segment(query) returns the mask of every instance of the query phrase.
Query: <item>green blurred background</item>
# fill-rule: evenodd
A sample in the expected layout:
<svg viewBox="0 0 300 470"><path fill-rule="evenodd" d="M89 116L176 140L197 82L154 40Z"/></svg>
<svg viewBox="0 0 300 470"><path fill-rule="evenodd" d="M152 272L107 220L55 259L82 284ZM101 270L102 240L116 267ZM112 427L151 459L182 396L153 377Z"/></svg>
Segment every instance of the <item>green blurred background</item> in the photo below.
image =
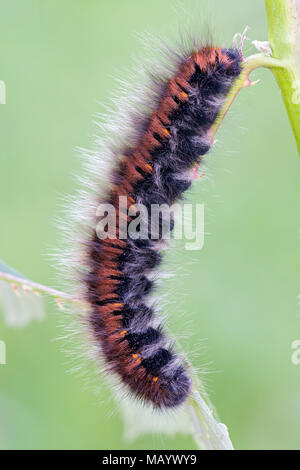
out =
<svg viewBox="0 0 300 470"><path fill-rule="evenodd" d="M192 189L190 196L194 202L205 202L206 244L201 251L186 252L179 246L168 254L169 265L176 275L164 285L164 291L169 292L168 323L173 333L184 334L181 343L198 369L208 372L205 379L210 396L223 422L227 424L235 447L240 449L283 448L300 448L300 367L291 363L291 341L300 338L297 296L300 291L299 278L300 264L298 230L300 161L277 86L270 72L259 70L253 76L261 80L258 85L241 93L218 135L218 142L207 159L207 180ZM78 185L72 175L80 173L80 162L74 150L76 146L91 148L94 130L92 120L116 85L111 78L130 65L132 55L142 54L142 47L135 37L146 30L167 37L177 35L178 17L184 26L189 15L200 28L209 23L214 36L225 45L231 45L233 35L250 25L250 39L266 40L267 34L264 2L257 0L249 2L215 0L183 1L186 13L176 14L173 0L80 0L74 1L0 0L0 79L6 82L8 104L0 106L0 177L1 205L0 258L33 280L60 288L61 281L48 257L49 252L59 244L60 232L53 219L58 215L62 194L73 193ZM7 365L0 368L0 448L194 449L193 439L188 437L145 436L130 444L122 440L122 421L109 399L110 391L98 381L98 397L80 376L69 374L71 366L59 341L52 341L62 334L57 325L61 314L49 302L46 321L33 323L24 329L8 329L0 316L0 338L7 344ZM254 52L249 40L245 47L246 54Z"/></svg>

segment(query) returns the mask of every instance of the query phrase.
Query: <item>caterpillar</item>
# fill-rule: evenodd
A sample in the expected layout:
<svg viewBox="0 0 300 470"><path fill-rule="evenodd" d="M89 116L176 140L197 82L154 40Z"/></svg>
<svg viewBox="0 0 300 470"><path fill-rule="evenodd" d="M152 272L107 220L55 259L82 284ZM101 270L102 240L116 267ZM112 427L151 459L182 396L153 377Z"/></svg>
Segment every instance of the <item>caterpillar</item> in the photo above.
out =
<svg viewBox="0 0 300 470"><path fill-rule="evenodd" d="M106 193L101 196L101 188L97 186L95 192L97 203L111 204L116 210L116 236L99 237L96 228L98 219L94 213L85 228L89 227L83 241L83 250L85 258L84 272L80 280L85 289L85 300L89 307L87 322L93 338L110 374L116 375L122 384L138 398L159 409L179 406L187 399L191 390L191 378L182 358L174 350L153 306L148 300L155 286L150 274L161 264L161 233L157 239L143 239L123 238L121 234L120 219L127 227L133 217L125 213L122 219L118 202L121 196L128 202L127 207L143 204L147 208L154 204L170 204L182 198L184 192L190 187L202 158L211 148L210 130L235 79L240 74L243 58L236 48L228 49L206 45L174 55L173 74L167 78L155 77L155 96L147 110L143 109L132 121L136 131L135 135L129 135L125 146L116 131L112 137L111 154L114 158L112 168L107 176L108 183Z"/></svg>

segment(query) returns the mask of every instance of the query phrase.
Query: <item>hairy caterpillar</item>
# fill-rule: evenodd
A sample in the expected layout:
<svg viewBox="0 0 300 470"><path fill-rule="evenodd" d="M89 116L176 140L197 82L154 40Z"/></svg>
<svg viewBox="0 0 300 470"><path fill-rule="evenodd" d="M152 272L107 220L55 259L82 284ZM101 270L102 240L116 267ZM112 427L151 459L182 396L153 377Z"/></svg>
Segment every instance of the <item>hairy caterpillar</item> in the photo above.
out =
<svg viewBox="0 0 300 470"><path fill-rule="evenodd" d="M111 153L115 160L108 178L110 183L105 195L101 197L99 186L95 192L97 203L111 204L120 217L119 197L125 197L129 206L139 204L149 207L153 204L173 204L190 186L202 157L209 151L211 145L210 130L235 79L241 72L242 55L235 49L224 49L207 45L177 55L172 78L155 80L155 97L149 109L135 117L133 124L138 130L135 135L128 138L126 146L118 142L118 132L113 137L113 145ZM147 299L153 288L153 282L148 275L161 263L160 239L123 239L118 217L116 221L116 237L99 238L96 231L97 219L94 213L85 225L90 228L83 241L84 263L84 274L80 274L81 283L85 286L85 299L90 307L87 322L107 368L110 373L115 373L135 396L153 404L157 408L174 407L183 403L190 393L191 380L182 360L173 350L153 308L148 304ZM125 225L129 224L131 217L126 215Z"/></svg>

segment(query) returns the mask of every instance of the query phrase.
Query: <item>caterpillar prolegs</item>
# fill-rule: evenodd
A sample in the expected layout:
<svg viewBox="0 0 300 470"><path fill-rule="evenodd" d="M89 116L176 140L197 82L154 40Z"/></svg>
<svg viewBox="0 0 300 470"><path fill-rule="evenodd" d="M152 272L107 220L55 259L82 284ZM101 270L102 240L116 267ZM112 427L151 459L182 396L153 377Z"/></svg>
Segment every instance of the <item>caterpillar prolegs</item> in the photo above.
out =
<svg viewBox="0 0 300 470"><path fill-rule="evenodd" d="M85 299L91 308L87 321L109 372L117 375L122 383L137 397L153 404L157 408L174 407L184 402L191 391L191 379L182 360L169 345L168 337L160 324L154 309L146 300L154 287L149 275L161 262L160 244L162 240L121 238L117 217L116 237L98 238L95 219L89 223L94 226L84 240L86 270L81 280L85 287ZM174 204L190 186L193 178L193 170L210 148L211 144L209 132L234 81L241 71L241 54L235 49L225 49L209 46L182 55L177 61L176 69L172 77L161 81L159 92L149 111L138 118L139 134L129 140L129 146L118 145L118 134L113 135L114 153L123 157L115 159L115 167L108 177L111 184L105 197L98 197L98 201L112 204L118 213L118 202L120 197L126 197L130 204L142 204L148 208L153 204ZM129 215L125 223L130 221Z"/></svg>

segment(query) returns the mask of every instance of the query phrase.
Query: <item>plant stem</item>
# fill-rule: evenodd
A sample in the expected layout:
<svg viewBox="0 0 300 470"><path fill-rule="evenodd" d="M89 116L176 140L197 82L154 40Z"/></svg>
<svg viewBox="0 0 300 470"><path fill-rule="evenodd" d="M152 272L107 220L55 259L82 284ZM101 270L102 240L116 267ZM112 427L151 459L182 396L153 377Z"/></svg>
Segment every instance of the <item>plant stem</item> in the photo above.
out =
<svg viewBox="0 0 300 470"><path fill-rule="evenodd" d="M262 54L255 54L245 59L242 66L242 71L238 78L235 81L229 93L226 98L225 102L215 122L211 128L209 133L212 140L222 123L228 111L237 95L240 90L244 88L252 85L257 82L250 83L249 76L252 71L260 67L264 67L274 69L282 68L283 65L280 61Z"/></svg>
<svg viewBox="0 0 300 470"><path fill-rule="evenodd" d="M272 69L275 77L281 90L283 99L296 140L299 154L300 154L300 4L299 0L265 0L268 24L268 34L273 56L278 59L284 64L284 68L277 69L277 68Z"/></svg>
<svg viewBox="0 0 300 470"><path fill-rule="evenodd" d="M60 301L63 300L74 303L82 303L77 299L73 298L72 296L68 294L29 280L25 278L20 277L0 271L0 280L6 281L13 285L27 289L30 291L36 292L48 295L53 298Z"/></svg>

